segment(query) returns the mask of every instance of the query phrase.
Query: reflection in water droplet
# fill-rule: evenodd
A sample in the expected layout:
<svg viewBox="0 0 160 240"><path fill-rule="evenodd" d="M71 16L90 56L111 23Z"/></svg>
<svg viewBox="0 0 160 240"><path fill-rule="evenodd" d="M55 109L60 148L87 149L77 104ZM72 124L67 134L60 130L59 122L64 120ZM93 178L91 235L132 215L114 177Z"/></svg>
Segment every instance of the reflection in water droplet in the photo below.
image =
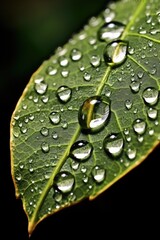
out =
<svg viewBox="0 0 160 240"><path fill-rule="evenodd" d="M56 94L57 94L58 99L63 103L67 103L70 99L72 94L72 91L69 87L65 86L60 86L57 90Z"/></svg>
<svg viewBox="0 0 160 240"><path fill-rule="evenodd" d="M109 119L110 113L110 101L108 98L99 96L92 96L84 101L79 110L78 117L79 123L83 130L89 130L93 132L96 131L98 131L105 127L106 124Z"/></svg>
<svg viewBox="0 0 160 240"><path fill-rule="evenodd" d="M124 24L123 24L119 22L114 21L112 22L106 23L100 28L98 32L98 36L99 40L104 41L108 41L115 40L121 36L123 32L125 27Z"/></svg>
<svg viewBox="0 0 160 240"><path fill-rule="evenodd" d="M131 160L135 159L137 151L135 150L137 149L133 149L129 148L127 151L127 155L130 160Z"/></svg>
<svg viewBox="0 0 160 240"><path fill-rule="evenodd" d="M40 131L43 136L48 136L49 132L49 131L46 127L42 127Z"/></svg>
<svg viewBox="0 0 160 240"><path fill-rule="evenodd" d="M100 56L96 55L94 55L92 56L90 61L92 66L95 67L101 66L100 65L101 61Z"/></svg>
<svg viewBox="0 0 160 240"><path fill-rule="evenodd" d="M107 65L109 65L113 67L115 67L121 64L126 60L127 56L128 42L120 40L118 40L108 43L104 50L104 59Z"/></svg>
<svg viewBox="0 0 160 240"><path fill-rule="evenodd" d="M79 61L81 59L82 55L81 51L75 48L73 50L72 48L71 55L71 59L74 61Z"/></svg>
<svg viewBox="0 0 160 240"><path fill-rule="evenodd" d="M88 159L91 155L93 149L92 145L88 142L84 140L80 140L76 142L71 146L70 153L70 157L76 160L80 161L84 161Z"/></svg>
<svg viewBox="0 0 160 240"><path fill-rule="evenodd" d="M149 108L147 112L148 117L151 119L155 120L157 117L158 113L157 109L151 108Z"/></svg>
<svg viewBox="0 0 160 240"><path fill-rule="evenodd" d="M94 180L98 183L100 183L104 181L106 173L106 170L105 169L100 167L101 166L95 166L92 170L92 175Z"/></svg>
<svg viewBox="0 0 160 240"><path fill-rule="evenodd" d="M133 81L130 85L130 87L133 93L135 93L139 92L140 87L140 83L137 81Z"/></svg>
<svg viewBox="0 0 160 240"><path fill-rule="evenodd" d="M57 125L55 124L59 124L61 120L61 115L57 112L51 112L49 116L51 123Z"/></svg>
<svg viewBox="0 0 160 240"><path fill-rule="evenodd" d="M41 145L41 148L44 153L48 153L50 149L49 144L45 142L44 141Z"/></svg>
<svg viewBox="0 0 160 240"><path fill-rule="evenodd" d="M67 193L71 192L74 186L75 180L73 175L69 172L63 171L64 172L60 172L55 176L54 185L57 189L63 193Z"/></svg>
<svg viewBox="0 0 160 240"><path fill-rule="evenodd" d="M110 156L115 157L119 157L121 154L123 150L124 145L124 141L121 134L110 134L112 135L108 135L104 140L103 143L104 149Z"/></svg>
<svg viewBox="0 0 160 240"><path fill-rule="evenodd" d="M144 100L146 104L151 105L151 106L156 104L158 102L158 98L159 94L158 90L152 87L150 87L146 88L143 92L143 96L142 94Z"/></svg>
<svg viewBox="0 0 160 240"><path fill-rule="evenodd" d="M133 124L133 128L136 133L140 135L144 134L146 130L146 126L147 126L145 121L141 119L136 119Z"/></svg>
<svg viewBox="0 0 160 240"><path fill-rule="evenodd" d="M37 93L41 95L45 93L47 89L48 86L44 81L43 77L42 77L35 79L35 89Z"/></svg>

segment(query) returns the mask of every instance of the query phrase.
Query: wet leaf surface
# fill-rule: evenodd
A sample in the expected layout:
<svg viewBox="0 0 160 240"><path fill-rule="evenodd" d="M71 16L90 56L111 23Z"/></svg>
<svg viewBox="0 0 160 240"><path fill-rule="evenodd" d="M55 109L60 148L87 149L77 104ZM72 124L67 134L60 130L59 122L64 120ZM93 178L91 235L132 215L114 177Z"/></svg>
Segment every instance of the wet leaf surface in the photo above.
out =
<svg viewBox="0 0 160 240"><path fill-rule="evenodd" d="M123 0L108 5L104 11L98 16L92 17L80 32L72 36L68 43L62 47L57 48L54 55L42 63L40 67L32 76L17 104L11 120L11 137L10 141L11 151L11 169L17 198L22 198L24 210L28 218L28 231L30 236L38 223L48 216L85 198L93 199L103 192L113 184L138 165L150 154L159 143L160 137L159 119L160 103L159 99L160 77L160 39L160 5L159 1L135 1Z"/></svg>

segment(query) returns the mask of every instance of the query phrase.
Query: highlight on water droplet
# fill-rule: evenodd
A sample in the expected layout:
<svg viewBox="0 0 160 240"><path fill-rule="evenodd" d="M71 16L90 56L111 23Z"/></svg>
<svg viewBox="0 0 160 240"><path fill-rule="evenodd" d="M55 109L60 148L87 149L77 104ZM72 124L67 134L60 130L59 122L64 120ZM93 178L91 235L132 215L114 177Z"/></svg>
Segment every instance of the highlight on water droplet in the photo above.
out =
<svg viewBox="0 0 160 240"><path fill-rule="evenodd" d="M61 115L57 112L51 112L49 116L49 118L52 124L56 125L60 123L61 119Z"/></svg>
<svg viewBox="0 0 160 240"><path fill-rule="evenodd" d="M109 119L110 115L110 101L107 97L103 96L92 96L84 101L82 105L80 107L78 114L78 119L79 123L82 128L82 130L85 130L93 132L99 131L103 129L106 125Z"/></svg>
<svg viewBox="0 0 160 240"><path fill-rule="evenodd" d="M71 146L70 153L70 157L78 161L85 161L90 158L90 157L92 153L93 148L91 144L92 143L87 142L89 141L84 140L80 140L76 142Z"/></svg>
<svg viewBox="0 0 160 240"><path fill-rule="evenodd" d="M59 172L55 177L54 182L53 186L54 184L54 187L62 193L67 193L71 192L73 188L75 183L75 179L73 175L69 172L65 171L61 171L63 172Z"/></svg>
<svg viewBox="0 0 160 240"><path fill-rule="evenodd" d="M57 96L60 101L60 102L65 103L66 103L71 99L72 91L68 86L60 86L57 90L56 95L57 93Z"/></svg>
<svg viewBox="0 0 160 240"><path fill-rule="evenodd" d="M78 61L82 58L82 54L80 50L76 48L72 49L71 53L71 57L72 61Z"/></svg>
<svg viewBox="0 0 160 240"><path fill-rule="evenodd" d="M119 157L122 153L124 146L124 141L122 136L121 133L117 133L115 134L111 134L105 137L105 138L103 142L103 146L106 153L110 156L114 158Z"/></svg>
<svg viewBox="0 0 160 240"><path fill-rule="evenodd" d="M147 125L145 121L142 119L139 118L137 119L133 122L133 128L135 132L139 135L141 135L145 133Z"/></svg>
<svg viewBox="0 0 160 240"><path fill-rule="evenodd" d="M118 39L122 34L124 30L125 26L123 23L115 21L111 21L113 22L106 23L102 26L101 27L98 32L98 39L101 41L107 41L107 42L109 41Z"/></svg>
<svg viewBox="0 0 160 240"><path fill-rule="evenodd" d="M104 50L104 59L106 64L113 67L116 67L120 65L125 61L127 57L128 43L127 41L119 40L114 40L116 41L109 42L106 46Z"/></svg>
<svg viewBox="0 0 160 240"><path fill-rule="evenodd" d="M103 168L97 165L93 167L92 171L92 175L93 179L97 182L95 183L99 183L103 182L106 176L106 170Z"/></svg>
<svg viewBox="0 0 160 240"><path fill-rule="evenodd" d="M45 93L47 89L48 86L45 82L43 78L44 77L39 77L38 79L38 77L34 80L35 84L35 89L37 93L41 95Z"/></svg>
<svg viewBox="0 0 160 240"><path fill-rule="evenodd" d="M159 92L156 88L152 87L147 87L149 88L146 88L143 92L142 96L144 100L145 103L151 106L155 105L158 101L159 97Z"/></svg>

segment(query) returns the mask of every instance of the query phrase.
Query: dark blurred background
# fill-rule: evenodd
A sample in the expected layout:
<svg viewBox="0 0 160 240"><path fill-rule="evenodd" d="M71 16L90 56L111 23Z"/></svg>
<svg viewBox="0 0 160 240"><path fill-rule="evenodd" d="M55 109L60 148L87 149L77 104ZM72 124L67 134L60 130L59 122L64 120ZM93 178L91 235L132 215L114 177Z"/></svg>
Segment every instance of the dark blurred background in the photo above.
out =
<svg viewBox="0 0 160 240"><path fill-rule="evenodd" d="M10 119L16 104L31 76L41 64L45 60L51 56L56 48L66 43L73 33L77 32L86 24L90 17L95 16L106 7L107 0L83 0L79 1L73 0L26 0L22 1L18 0L2 0L0 6L0 57L1 61L0 66L0 117L1 150L0 165L1 199L1 239L28 240L27 224L27 220L20 200L15 199L14 189L10 171L10 151L9 147L10 127ZM67 208L44 220L38 225L30 239L34 240L67 239L89 239L93 238L104 239L132 239L140 239L144 239L150 235L152 240L160 237L159 228L160 204L159 189L159 171L160 149L157 148L142 164L133 170L93 201L84 200L80 204Z"/></svg>

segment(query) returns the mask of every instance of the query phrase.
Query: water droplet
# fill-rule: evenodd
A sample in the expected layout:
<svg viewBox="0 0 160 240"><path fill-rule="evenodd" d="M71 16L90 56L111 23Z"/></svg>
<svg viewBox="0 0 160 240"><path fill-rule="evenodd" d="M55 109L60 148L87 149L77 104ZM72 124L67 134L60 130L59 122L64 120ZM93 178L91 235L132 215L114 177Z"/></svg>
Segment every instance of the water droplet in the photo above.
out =
<svg viewBox="0 0 160 240"><path fill-rule="evenodd" d="M108 43L104 50L104 59L106 63L107 64L113 67L115 67L121 64L125 61L127 56L128 42L120 40L116 40L118 41L115 41Z"/></svg>
<svg viewBox="0 0 160 240"><path fill-rule="evenodd" d="M142 95L145 102L147 104L151 106L156 104L158 101L159 94L158 90L152 87L150 87L146 88L143 92L143 95Z"/></svg>
<svg viewBox="0 0 160 240"><path fill-rule="evenodd" d="M59 124L61 120L61 115L57 112L51 112L49 116L51 123L55 125Z"/></svg>
<svg viewBox="0 0 160 240"><path fill-rule="evenodd" d="M70 99L72 94L72 91L69 87L65 86L60 86L57 90L56 94L57 94L58 99L63 103L67 103Z"/></svg>
<svg viewBox="0 0 160 240"><path fill-rule="evenodd" d="M115 158L115 157L119 157L121 154L123 150L124 145L124 141L121 134L120 133L118 134L113 134L109 135L105 138L103 142L104 150L111 156Z"/></svg>
<svg viewBox="0 0 160 240"><path fill-rule="evenodd" d="M123 24L119 22L114 21L112 22L106 23L100 28L98 32L98 36L99 40L104 41L108 41L115 40L121 36L123 32L125 27L124 24Z"/></svg>
<svg viewBox="0 0 160 240"><path fill-rule="evenodd" d="M51 76L53 76L57 73L57 69L51 66L50 65L47 69L47 74Z"/></svg>
<svg viewBox="0 0 160 240"><path fill-rule="evenodd" d="M47 89L48 86L44 81L43 77L42 77L35 79L35 89L37 93L41 95L45 93Z"/></svg>
<svg viewBox="0 0 160 240"><path fill-rule="evenodd" d="M133 93L135 93L139 92L140 86L140 82L136 81L133 81L130 85L130 87Z"/></svg>
<svg viewBox="0 0 160 240"><path fill-rule="evenodd" d="M100 65L101 61L100 56L94 55L92 56L90 61L92 66L95 67L101 66Z"/></svg>
<svg viewBox="0 0 160 240"><path fill-rule="evenodd" d="M61 75L65 78L67 78L69 75L69 71L65 69L64 68L61 72Z"/></svg>
<svg viewBox="0 0 160 240"><path fill-rule="evenodd" d="M125 106L129 111L132 107L132 103L133 104L131 100L129 99L128 98L125 102Z"/></svg>
<svg viewBox="0 0 160 240"><path fill-rule="evenodd" d="M135 150L137 149L133 149L129 148L128 150L127 148L127 157L131 160L135 159L137 151Z"/></svg>
<svg viewBox="0 0 160 240"><path fill-rule="evenodd" d="M87 141L83 140L80 140L76 142L71 146L70 153L70 157L76 160L80 161L84 161L86 160L91 156L93 148L91 144Z"/></svg>
<svg viewBox="0 0 160 240"><path fill-rule="evenodd" d="M67 193L71 192L74 186L75 181L74 177L71 173L64 171L63 172L59 172L55 177L54 185L57 189L58 190L63 193Z"/></svg>
<svg viewBox="0 0 160 240"><path fill-rule="evenodd" d="M151 108L149 108L147 112L148 117L151 119L155 120L157 117L158 113L157 109Z"/></svg>
<svg viewBox="0 0 160 240"><path fill-rule="evenodd" d="M72 48L71 55L71 59L74 61L78 61L82 58L82 54L81 51L75 48L73 50Z"/></svg>
<svg viewBox="0 0 160 240"><path fill-rule="evenodd" d="M49 144L45 142L44 141L41 145L41 148L44 153L48 153L50 149Z"/></svg>
<svg viewBox="0 0 160 240"><path fill-rule="evenodd" d="M79 110L78 117L79 123L82 128L82 129L91 131L93 132L98 131L104 128L109 119L110 113L110 101L108 98L99 96L92 96L84 101Z"/></svg>
<svg viewBox="0 0 160 240"><path fill-rule="evenodd" d="M65 67L69 64L69 60L64 56L60 56L59 59L60 66Z"/></svg>
<svg viewBox="0 0 160 240"><path fill-rule="evenodd" d="M115 16L115 14L111 9L107 8L106 8L103 13L103 16L106 23L111 22Z"/></svg>
<svg viewBox="0 0 160 240"><path fill-rule="evenodd" d="M106 173L106 170L105 169L100 167L101 166L95 166L92 170L92 175L94 180L98 183L100 183L104 181Z"/></svg>
<svg viewBox="0 0 160 240"><path fill-rule="evenodd" d="M91 79L91 74L90 74L87 72L85 72L83 76L84 80L86 81L90 81Z"/></svg>
<svg viewBox="0 0 160 240"><path fill-rule="evenodd" d="M146 129L146 122L144 120L140 119L136 119L133 124L133 128L135 132L139 135L141 135L145 133Z"/></svg>
<svg viewBox="0 0 160 240"><path fill-rule="evenodd" d="M49 132L49 131L46 127L42 127L40 132L42 132L40 133L44 136L48 136Z"/></svg>

